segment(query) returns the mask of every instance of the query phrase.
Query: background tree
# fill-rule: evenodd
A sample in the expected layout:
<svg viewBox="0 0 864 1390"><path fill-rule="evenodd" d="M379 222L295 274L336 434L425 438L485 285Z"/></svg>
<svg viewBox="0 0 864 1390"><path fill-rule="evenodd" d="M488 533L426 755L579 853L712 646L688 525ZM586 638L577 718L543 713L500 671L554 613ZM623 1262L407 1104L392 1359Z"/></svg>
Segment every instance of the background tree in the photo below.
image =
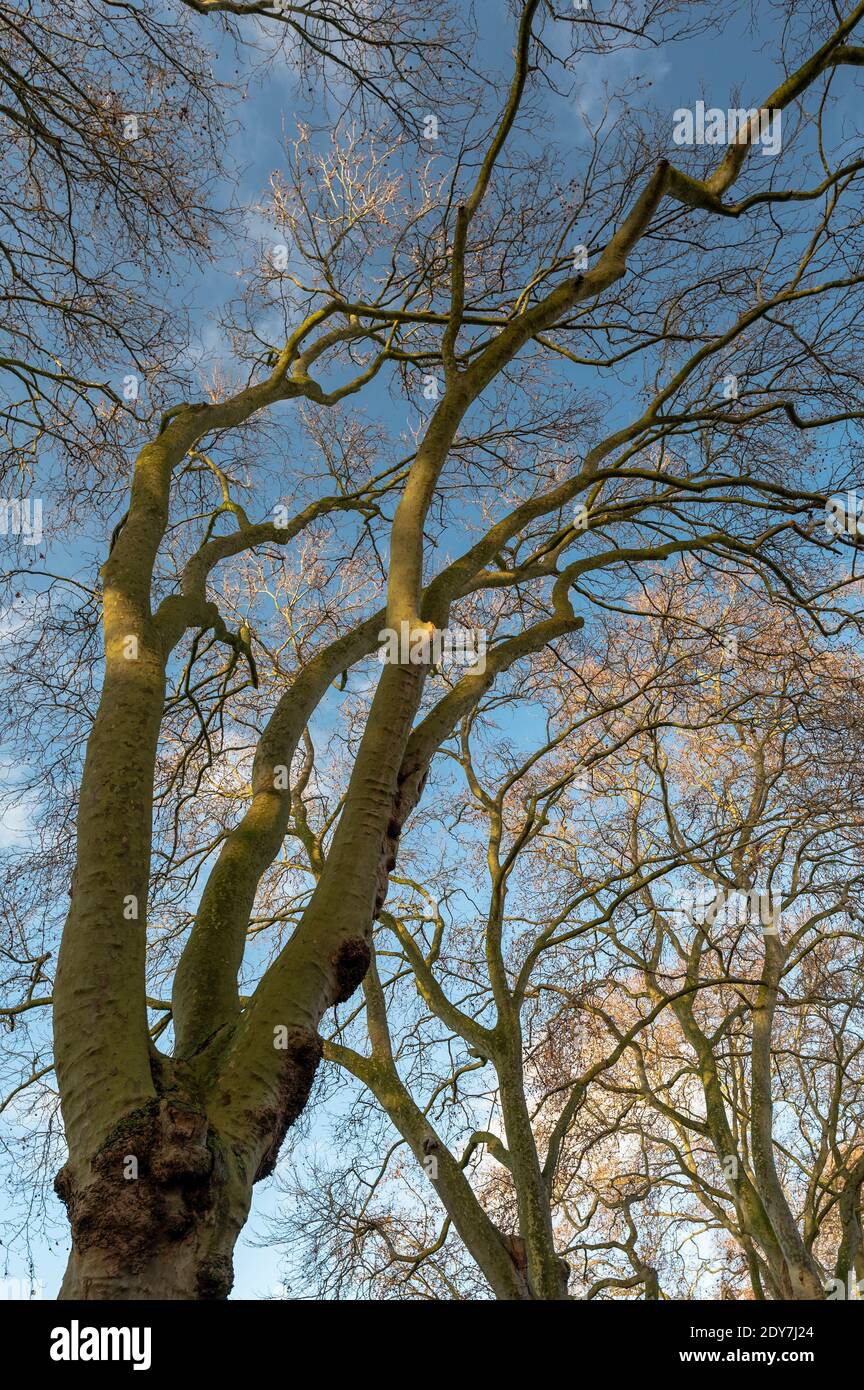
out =
<svg viewBox="0 0 864 1390"><path fill-rule="evenodd" d="M498 1297L603 1297L628 1289L647 1299L718 1288L742 1297L834 1297L860 1255L861 1022L856 919L862 872L861 818L844 717L861 684L860 658L826 648L813 629L750 593L706 592L684 565L635 597L634 612L552 674L546 659L468 717L427 796L427 816L406 839L396 898L383 913L362 1005L341 1016L324 1054L366 1090L341 1098L335 1077L319 1098L333 1118L332 1158L307 1165L302 1140L290 1182L291 1214L276 1234L289 1245L290 1286L391 1296L470 1296L475 1286L466 1254ZM312 872L324 855L310 809L295 812ZM551 1282L545 1294L525 1278L532 1244L545 1252ZM546 715L545 737L528 752L520 735L538 704Z"/></svg>

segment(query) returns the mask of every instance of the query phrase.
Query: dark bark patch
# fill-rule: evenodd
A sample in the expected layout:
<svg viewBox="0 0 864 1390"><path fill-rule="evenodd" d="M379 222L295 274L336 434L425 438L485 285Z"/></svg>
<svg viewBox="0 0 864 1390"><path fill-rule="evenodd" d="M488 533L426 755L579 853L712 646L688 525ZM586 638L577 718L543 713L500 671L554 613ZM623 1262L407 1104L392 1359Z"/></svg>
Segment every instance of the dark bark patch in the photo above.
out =
<svg viewBox="0 0 864 1390"><path fill-rule="evenodd" d="M343 1003L348 1000L361 983L368 970L371 958L370 944L362 937L355 937L348 940L342 944L331 962L336 979L337 988L334 1003Z"/></svg>
<svg viewBox="0 0 864 1390"><path fill-rule="evenodd" d="M377 920L386 900L389 884L389 875L396 866L400 837L406 820L422 796L429 773L428 764L422 774L415 761L406 761L398 776L392 811L382 841L382 845L376 872L376 888L372 920Z"/></svg>
<svg viewBox="0 0 864 1390"><path fill-rule="evenodd" d="M191 1188L197 1183L204 1184L213 1167L213 1155L208 1143L209 1127L206 1114L192 1107L169 1101L163 1103L161 1142L152 1156L151 1170L156 1181L165 1187L175 1181Z"/></svg>
<svg viewBox="0 0 864 1390"><path fill-rule="evenodd" d="M195 1106L172 1100L155 1100L121 1118L90 1162L90 1173L85 1179L66 1165L55 1178L55 1190L66 1205L76 1252L80 1255L93 1248L104 1251L113 1269L124 1274L140 1269L161 1247L185 1239L202 1213L209 1211L217 1198L211 1181L214 1159L206 1114ZM136 1171L130 1176L128 1159L135 1159Z"/></svg>
<svg viewBox="0 0 864 1390"><path fill-rule="evenodd" d="M198 1272L196 1291L199 1299L208 1301L226 1299L233 1285L233 1261L227 1256L212 1258L204 1262Z"/></svg>
<svg viewBox="0 0 864 1390"><path fill-rule="evenodd" d="M296 1028L289 1030L286 1047L282 1053L282 1064L275 1103L261 1110L247 1114L254 1134L268 1141L257 1168L254 1181L259 1181L271 1174L274 1170L285 1135L304 1108L308 1099L323 1049L321 1039L309 1030Z"/></svg>
<svg viewBox="0 0 864 1390"><path fill-rule="evenodd" d="M526 1245L524 1239L519 1235L503 1233L502 1238L503 1242L518 1272L522 1275L526 1275L528 1265Z"/></svg>

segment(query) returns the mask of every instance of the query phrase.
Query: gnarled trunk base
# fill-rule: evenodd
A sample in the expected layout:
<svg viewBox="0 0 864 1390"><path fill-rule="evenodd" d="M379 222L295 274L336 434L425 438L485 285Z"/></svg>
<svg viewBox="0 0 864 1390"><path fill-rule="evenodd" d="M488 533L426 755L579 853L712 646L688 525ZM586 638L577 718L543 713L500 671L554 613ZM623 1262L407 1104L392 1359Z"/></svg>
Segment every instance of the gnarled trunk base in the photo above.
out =
<svg viewBox="0 0 864 1390"><path fill-rule="evenodd" d="M73 1237L72 1251L60 1294L60 1299L108 1300L225 1299L233 1284L233 1247L248 1214L252 1186L235 1158L210 1125L204 1110L189 1101L161 1098L126 1116L113 1130L96 1155L86 1164L67 1163L58 1175L54 1186L66 1206Z"/></svg>

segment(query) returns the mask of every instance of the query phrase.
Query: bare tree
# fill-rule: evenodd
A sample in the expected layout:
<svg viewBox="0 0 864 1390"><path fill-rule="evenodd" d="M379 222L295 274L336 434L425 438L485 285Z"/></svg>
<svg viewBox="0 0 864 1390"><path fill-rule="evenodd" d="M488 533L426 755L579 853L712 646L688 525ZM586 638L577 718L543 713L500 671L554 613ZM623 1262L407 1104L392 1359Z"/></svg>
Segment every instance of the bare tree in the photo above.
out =
<svg viewBox="0 0 864 1390"><path fill-rule="evenodd" d="M755 596L705 591L685 571L657 581L637 615L579 654L551 684L544 665L468 717L451 751L465 788L442 770L428 813L442 829L433 839L428 823L407 837L396 900L384 911L362 1005L341 1017L324 1054L364 1088L391 1123L383 1128L362 1092L335 1107L333 1159L306 1166L301 1142L289 1184L294 1214L276 1232L289 1244L290 1283L347 1293L447 1297L473 1289L467 1255L496 1297L684 1296L714 1287L717 1261L727 1290L759 1298L822 1298L860 1265L862 988L852 911L862 883L861 811L837 710L861 687L860 658L825 646L813 631ZM546 737L528 751L517 733L529 707L540 702L549 710ZM311 872L323 856L317 837L306 834ZM548 1269L545 1289L527 1277L530 1265ZM697 1241L715 1231L708 1257Z"/></svg>
<svg viewBox="0 0 864 1390"><path fill-rule="evenodd" d="M363 982L405 820L419 807L433 756L496 683L534 657L563 668L588 615L625 602L635 573L685 553L709 569L733 569L840 624L850 580L836 566L856 538L818 528L813 518L849 474L844 462L814 488L805 454L819 431L851 434L860 418L861 272L845 250L858 237L860 160L841 143L831 151L823 114L861 51L847 42L864 10L819 20L825 35L782 55L786 76L761 105L799 120L788 183L751 157L758 121L711 164L670 162L657 128L609 118L593 131L573 188L563 187L552 155L530 140L540 92L568 79L554 40L573 23L530 0L518 8L513 74L494 111L467 114L444 169L428 169L405 133L382 153L369 131L352 154L306 160L302 135L288 197L279 179L271 192L288 259L259 267L231 314L236 369L163 412L133 465L128 499L100 569L104 659L96 711L83 701L70 723L87 748L75 801L77 840L71 897L52 992L26 998L28 1014L53 1002L55 1064L69 1154L56 1183L69 1211L73 1245L64 1296L221 1298L232 1285L231 1253L257 1183L272 1172L285 1134L305 1106L321 1056L320 1021ZM398 654L379 668L373 694L345 692L346 776L330 814L312 891L285 902L280 860L309 764L308 729L327 696L392 637ZM499 1047L500 1085L512 1090L529 1182L516 1186L521 1241L495 1253L502 1288L557 1298L565 1286L527 1113L519 1101L519 1016ZM350 409L386 385L416 410L421 382L430 407L403 450L385 454ZM493 634L485 660L437 686L435 644L461 620ZM14 686L38 708L40 674L17 645L9 663ZM648 6L628 42L674 27L679 6ZM595 383L593 400L559 403L572 367ZM588 26L578 31L599 63L611 42ZM59 632L50 625L20 638L38 650ZM362 8L317 7L325 26ZM267 16L275 7L236 5L232 12ZM299 440L318 451L295 466ZM68 846L69 802L56 841ZM500 1007L514 1010L499 974ZM339 435L367 445L340 451ZM471 1043L489 1046L485 1024Z"/></svg>

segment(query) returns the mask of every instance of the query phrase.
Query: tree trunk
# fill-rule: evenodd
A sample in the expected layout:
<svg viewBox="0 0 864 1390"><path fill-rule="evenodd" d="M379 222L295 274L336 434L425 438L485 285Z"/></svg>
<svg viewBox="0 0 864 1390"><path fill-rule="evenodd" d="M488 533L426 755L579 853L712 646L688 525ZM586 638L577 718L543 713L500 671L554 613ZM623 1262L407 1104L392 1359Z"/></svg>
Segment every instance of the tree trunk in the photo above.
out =
<svg viewBox="0 0 864 1390"><path fill-rule="evenodd" d="M66 1206L73 1236L72 1250L60 1294L60 1299L158 1300L226 1298L233 1284L233 1247L248 1214L254 1177L211 1126L203 1106L173 1091L126 1115L88 1162L70 1160L58 1175L54 1186Z"/></svg>
<svg viewBox="0 0 864 1390"><path fill-rule="evenodd" d="M825 1296L816 1265L805 1244L789 1206L776 1168L774 1156L772 1076L772 1031L779 983L784 961L783 947L777 937L766 934L764 963L752 1020L751 1153L758 1191L783 1256L784 1297L791 1300L820 1300Z"/></svg>

